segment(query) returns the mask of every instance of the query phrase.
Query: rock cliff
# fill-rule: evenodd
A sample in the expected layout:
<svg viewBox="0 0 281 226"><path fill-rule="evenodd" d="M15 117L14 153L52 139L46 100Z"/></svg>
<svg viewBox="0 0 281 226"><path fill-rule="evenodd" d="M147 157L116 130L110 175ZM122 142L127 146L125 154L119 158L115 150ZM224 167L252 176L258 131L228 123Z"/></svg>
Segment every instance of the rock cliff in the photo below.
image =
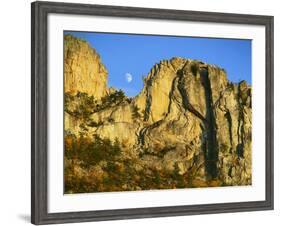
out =
<svg viewBox="0 0 281 226"><path fill-rule="evenodd" d="M65 92L69 92L74 94L78 91L87 93L94 96L99 99L107 93L107 71L105 67L101 62L100 57L96 51L86 42L80 39L75 38L70 35L65 35L64 38L64 84Z"/></svg>
<svg viewBox="0 0 281 226"><path fill-rule="evenodd" d="M120 146L121 152L114 164L127 166L124 162L131 162L130 168L135 174L154 179L142 186L142 177L113 186L112 190L133 190L167 188L247 185L251 185L251 122L252 118L251 99L251 88L244 80L237 84L230 82L224 69L200 61L175 57L169 60L164 60L154 65L144 80L143 90L134 98L125 97L124 92L106 88L107 73L97 53L87 43L66 35L65 42L65 90L66 94L65 117L65 127L66 135L73 134L77 137L89 137L94 143L97 139L105 139ZM99 171L103 181L109 174L101 164L108 165L108 161L102 161L89 167L96 172ZM101 181L95 188L86 191L105 191L104 185ZM84 176L89 177L89 169ZM69 192L74 192L73 188Z"/></svg>

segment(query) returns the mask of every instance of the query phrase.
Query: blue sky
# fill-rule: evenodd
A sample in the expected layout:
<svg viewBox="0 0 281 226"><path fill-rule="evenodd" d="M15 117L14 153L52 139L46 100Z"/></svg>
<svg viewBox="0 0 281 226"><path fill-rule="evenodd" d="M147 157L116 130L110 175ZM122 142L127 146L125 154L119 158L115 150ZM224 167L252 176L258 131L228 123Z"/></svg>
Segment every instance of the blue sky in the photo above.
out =
<svg viewBox="0 0 281 226"><path fill-rule="evenodd" d="M160 60L169 59L173 57L180 57L200 60L207 63L217 65L226 70L229 81L238 82L245 79L251 85L251 40L225 39L206 38L184 37L149 35L139 35L89 32L64 32L83 39L89 42L92 47L95 48L100 55L103 63L106 67L108 71L108 81L109 85L122 90L129 96L135 96L140 92L143 86L142 77L147 75L154 64L158 63Z"/></svg>

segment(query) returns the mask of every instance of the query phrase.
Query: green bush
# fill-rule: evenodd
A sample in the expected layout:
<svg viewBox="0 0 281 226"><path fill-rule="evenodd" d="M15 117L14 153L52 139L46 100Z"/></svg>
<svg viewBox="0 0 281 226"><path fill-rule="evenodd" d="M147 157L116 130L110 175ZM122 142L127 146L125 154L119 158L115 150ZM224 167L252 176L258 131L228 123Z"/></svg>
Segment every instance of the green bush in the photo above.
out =
<svg viewBox="0 0 281 226"><path fill-rule="evenodd" d="M126 98L126 97L123 90L119 89L121 90L115 91L115 92L105 96L101 99L101 105L99 106L99 110L105 109L105 108L119 104L123 102Z"/></svg>
<svg viewBox="0 0 281 226"><path fill-rule="evenodd" d="M97 102L94 98L93 96L89 96L87 93L77 92L77 94L76 95L72 95L69 93L65 93L64 98L64 110L72 116L76 118L85 120L85 121L89 120L90 115L94 113L96 108L97 108Z"/></svg>
<svg viewBox="0 0 281 226"><path fill-rule="evenodd" d="M121 151L119 146L119 142L117 141L112 144L110 140L106 139L102 139L97 136L92 139L82 136L78 138L74 135L67 135L65 138L65 157L68 159L76 159L82 162L83 168L89 168L103 160L107 161L108 160L114 160L115 157L120 155Z"/></svg>

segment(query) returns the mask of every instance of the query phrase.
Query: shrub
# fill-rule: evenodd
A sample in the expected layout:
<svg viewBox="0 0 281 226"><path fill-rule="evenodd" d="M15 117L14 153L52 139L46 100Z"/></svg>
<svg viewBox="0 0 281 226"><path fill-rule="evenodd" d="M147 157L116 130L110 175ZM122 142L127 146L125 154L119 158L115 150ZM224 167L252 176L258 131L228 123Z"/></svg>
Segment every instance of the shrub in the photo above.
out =
<svg viewBox="0 0 281 226"><path fill-rule="evenodd" d="M76 118L81 119L85 121L89 120L90 115L94 113L94 112L97 107L97 100L96 102L93 96L89 96L87 93L77 92L77 94L76 95L72 95L69 93L65 93L64 98L64 110L72 116Z"/></svg>
<svg viewBox="0 0 281 226"><path fill-rule="evenodd" d="M74 135L67 135L65 138L65 157L68 159L78 159L82 164L83 168L89 168L103 160L112 160L122 152L119 146L119 142L117 141L112 144L110 140L106 139L102 139L97 136L93 139L86 137L81 136L78 138Z"/></svg>
<svg viewBox="0 0 281 226"><path fill-rule="evenodd" d="M99 110L104 109L110 106L117 105L115 104L120 104L122 102L126 99L126 97L123 90L119 89L121 90L115 91L115 92L108 95L102 98L101 101L102 103L99 109Z"/></svg>

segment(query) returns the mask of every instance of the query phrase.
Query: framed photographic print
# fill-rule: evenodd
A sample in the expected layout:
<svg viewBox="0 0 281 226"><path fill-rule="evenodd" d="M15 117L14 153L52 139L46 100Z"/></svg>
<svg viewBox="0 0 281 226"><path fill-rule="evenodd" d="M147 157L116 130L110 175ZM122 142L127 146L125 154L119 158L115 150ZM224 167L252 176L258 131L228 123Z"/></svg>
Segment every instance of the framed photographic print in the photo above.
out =
<svg viewBox="0 0 281 226"><path fill-rule="evenodd" d="M273 210L273 17L269 16L126 7L48 2L33 2L32 8L32 224L44 224L125 219L261 210Z"/></svg>

